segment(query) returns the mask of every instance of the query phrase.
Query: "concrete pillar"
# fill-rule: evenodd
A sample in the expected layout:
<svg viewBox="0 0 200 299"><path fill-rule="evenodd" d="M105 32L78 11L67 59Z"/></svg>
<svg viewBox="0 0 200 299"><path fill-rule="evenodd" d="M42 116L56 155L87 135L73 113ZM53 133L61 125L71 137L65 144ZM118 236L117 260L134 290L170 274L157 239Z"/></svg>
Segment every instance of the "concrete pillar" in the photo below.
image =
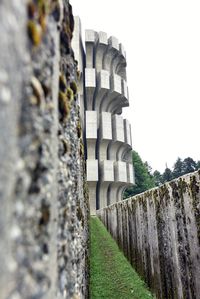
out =
<svg viewBox="0 0 200 299"><path fill-rule="evenodd" d="M90 211L91 216L96 214L96 188L99 177L98 174L98 160L87 160L87 179L89 190Z"/></svg>

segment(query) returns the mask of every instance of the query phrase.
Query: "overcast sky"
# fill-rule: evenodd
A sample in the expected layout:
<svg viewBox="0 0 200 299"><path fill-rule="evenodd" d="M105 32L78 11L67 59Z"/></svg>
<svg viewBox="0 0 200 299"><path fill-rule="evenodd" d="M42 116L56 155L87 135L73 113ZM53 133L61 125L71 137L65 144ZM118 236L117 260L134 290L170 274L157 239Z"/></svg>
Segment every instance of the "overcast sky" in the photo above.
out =
<svg viewBox="0 0 200 299"><path fill-rule="evenodd" d="M148 162L154 170L163 171L167 162L168 167L172 167L178 157L185 158L189 156L196 160L200 160L200 135L199 131L200 113L200 0L125 0L121 1L117 0L71 0L74 14L80 16L82 23L83 37L85 29L93 29L97 31L104 31L117 37L124 46L127 54L127 78L129 90L130 107L125 109L122 115L130 120L132 126L133 148L139 153L143 160Z"/></svg>

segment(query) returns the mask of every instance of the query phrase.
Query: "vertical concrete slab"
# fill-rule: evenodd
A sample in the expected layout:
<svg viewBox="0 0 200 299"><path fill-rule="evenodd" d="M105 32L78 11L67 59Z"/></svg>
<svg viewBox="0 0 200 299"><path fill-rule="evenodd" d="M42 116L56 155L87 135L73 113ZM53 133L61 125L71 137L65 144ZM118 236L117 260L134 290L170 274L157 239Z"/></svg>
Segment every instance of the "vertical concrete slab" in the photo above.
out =
<svg viewBox="0 0 200 299"><path fill-rule="evenodd" d="M116 218L117 224L113 221L109 221L109 230L126 256L134 267L145 280L157 298L166 298L164 299L176 298L180 299L185 298L199 298L200 265L199 256L200 245L199 238L199 224L200 190L200 172L194 172L164 185L123 201L114 204L102 210L106 214L108 219L113 219L113 211L116 210ZM101 209L97 214L101 214Z"/></svg>

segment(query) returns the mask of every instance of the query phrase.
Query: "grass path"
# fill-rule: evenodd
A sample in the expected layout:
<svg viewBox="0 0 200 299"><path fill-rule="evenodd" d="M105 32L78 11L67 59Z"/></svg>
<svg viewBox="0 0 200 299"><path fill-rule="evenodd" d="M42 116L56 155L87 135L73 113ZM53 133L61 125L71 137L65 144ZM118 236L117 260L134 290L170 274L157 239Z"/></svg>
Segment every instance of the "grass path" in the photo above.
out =
<svg viewBox="0 0 200 299"><path fill-rule="evenodd" d="M90 288L91 299L130 299L128 298L137 299L150 299L154 298L145 286L143 281L139 277L138 275L133 269L127 260L124 256L120 251L117 245L101 222L97 217L91 217L90 223L91 235L91 244L90 265L91 269Z"/></svg>

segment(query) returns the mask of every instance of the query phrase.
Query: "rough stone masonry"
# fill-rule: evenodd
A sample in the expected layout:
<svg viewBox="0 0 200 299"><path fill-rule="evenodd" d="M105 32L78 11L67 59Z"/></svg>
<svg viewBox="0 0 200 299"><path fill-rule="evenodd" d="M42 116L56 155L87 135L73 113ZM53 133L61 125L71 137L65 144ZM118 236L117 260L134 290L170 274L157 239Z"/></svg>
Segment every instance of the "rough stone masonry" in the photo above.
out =
<svg viewBox="0 0 200 299"><path fill-rule="evenodd" d="M77 103L77 71L71 48L71 42L74 23L71 7L67 0L20 0L16 1L8 0L1 0L0 5L0 204L0 299L34 299L45 298L49 299L80 298L88 298L88 194L85 182L84 152L80 122L79 107Z"/></svg>

